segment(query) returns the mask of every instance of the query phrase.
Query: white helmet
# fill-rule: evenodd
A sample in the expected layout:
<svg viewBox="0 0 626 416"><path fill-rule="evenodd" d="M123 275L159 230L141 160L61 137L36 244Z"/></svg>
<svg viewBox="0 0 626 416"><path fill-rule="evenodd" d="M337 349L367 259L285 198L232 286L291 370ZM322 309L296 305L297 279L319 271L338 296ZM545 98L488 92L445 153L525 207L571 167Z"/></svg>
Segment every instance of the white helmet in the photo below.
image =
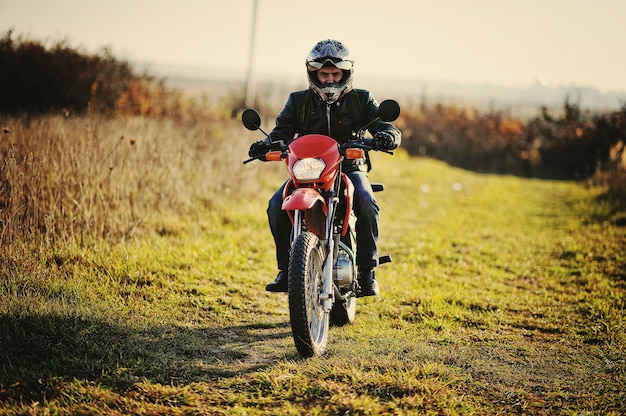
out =
<svg viewBox="0 0 626 416"><path fill-rule="evenodd" d="M307 72L309 81L309 87L317 93L326 103L331 104L352 90L353 68L354 61L350 57L349 50L339 41L329 39L318 42L313 48L306 59ZM320 83L317 77L317 71L323 67L335 67L343 71L343 75L339 83L325 84Z"/></svg>

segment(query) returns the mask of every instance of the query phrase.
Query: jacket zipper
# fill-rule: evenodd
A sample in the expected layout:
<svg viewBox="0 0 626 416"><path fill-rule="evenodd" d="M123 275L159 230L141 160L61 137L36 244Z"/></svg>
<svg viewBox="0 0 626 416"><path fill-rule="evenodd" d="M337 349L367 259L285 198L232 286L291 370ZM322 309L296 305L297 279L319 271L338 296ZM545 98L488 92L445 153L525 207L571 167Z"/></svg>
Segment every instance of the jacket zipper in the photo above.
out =
<svg viewBox="0 0 626 416"><path fill-rule="evenodd" d="M330 117L331 105L329 104L327 104L326 109L326 114L328 129L328 136L332 137L331 134L331 126Z"/></svg>

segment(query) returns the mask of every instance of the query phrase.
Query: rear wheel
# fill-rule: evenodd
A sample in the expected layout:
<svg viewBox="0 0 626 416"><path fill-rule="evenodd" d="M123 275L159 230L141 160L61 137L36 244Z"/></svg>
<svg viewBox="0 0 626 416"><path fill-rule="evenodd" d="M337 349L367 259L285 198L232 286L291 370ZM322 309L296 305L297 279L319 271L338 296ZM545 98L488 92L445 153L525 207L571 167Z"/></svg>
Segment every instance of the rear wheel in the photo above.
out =
<svg viewBox="0 0 626 416"><path fill-rule="evenodd" d="M289 287L288 291L290 318L293 336L296 347L301 356L306 358L323 353L327 345L329 325L329 313L324 311L323 302L320 298L323 285L323 273L324 253L317 236L309 232L302 232L295 241L291 250L289 266Z"/></svg>

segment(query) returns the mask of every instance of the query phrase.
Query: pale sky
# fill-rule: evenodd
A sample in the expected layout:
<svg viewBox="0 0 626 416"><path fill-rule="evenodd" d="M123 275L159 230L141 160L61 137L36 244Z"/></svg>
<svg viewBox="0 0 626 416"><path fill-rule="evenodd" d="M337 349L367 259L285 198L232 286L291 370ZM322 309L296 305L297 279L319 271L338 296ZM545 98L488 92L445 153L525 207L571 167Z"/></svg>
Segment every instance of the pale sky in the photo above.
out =
<svg viewBox="0 0 626 416"><path fill-rule="evenodd" d="M253 66L258 73L294 74L305 76L304 58L315 43L321 39L334 38L341 41L351 50L355 63L355 75L522 87L526 87L538 81L555 86L572 84L626 92L626 0L311 0L259 0ZM0 29L3 35L12 27L15 34L53 43L65 38L71 46L95 53L107 45L118 59L223 69L245 72L249 57L253 0L0 0Z"/></svg>

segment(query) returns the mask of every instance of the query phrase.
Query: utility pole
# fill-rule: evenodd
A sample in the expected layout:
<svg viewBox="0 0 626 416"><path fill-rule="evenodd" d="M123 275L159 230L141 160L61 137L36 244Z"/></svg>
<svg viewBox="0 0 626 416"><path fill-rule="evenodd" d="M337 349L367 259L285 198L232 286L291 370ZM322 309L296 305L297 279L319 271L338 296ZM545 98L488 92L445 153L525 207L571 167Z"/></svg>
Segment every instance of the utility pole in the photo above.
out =
<svg viewBox="0 0 626 416"><path fill-rule="evenodd" d="M256 32L257 13L258 7L258 0L253 0L253 10L251 31L250 40L250 45L248 63L247 73L246 77L245 98L245 104L248 108L254 106L255 96L255 85L253 73L253 65L255 44Z"/></svg>

